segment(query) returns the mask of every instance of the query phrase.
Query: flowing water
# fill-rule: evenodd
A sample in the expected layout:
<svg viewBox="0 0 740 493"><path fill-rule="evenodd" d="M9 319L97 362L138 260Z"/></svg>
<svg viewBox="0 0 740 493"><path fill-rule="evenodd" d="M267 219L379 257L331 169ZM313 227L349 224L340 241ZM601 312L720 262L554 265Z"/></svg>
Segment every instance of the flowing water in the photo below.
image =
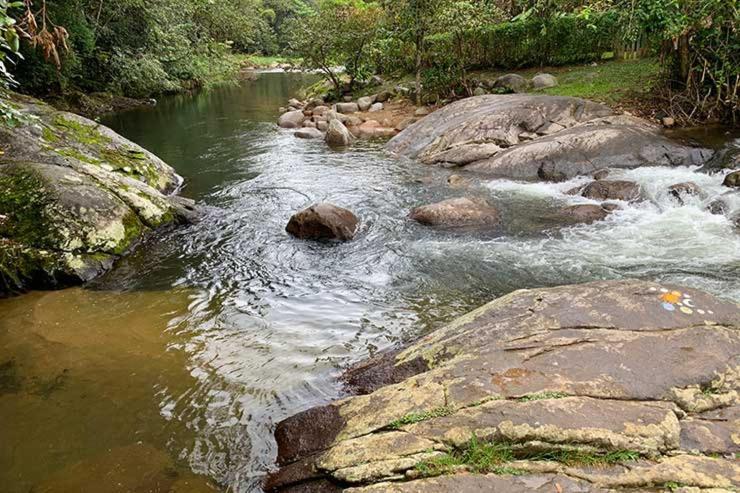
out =
<svg viewBox="0 0 740 493"><path fill-rule="evenodd" d="M160 155L188 180L183 193L206 206L202 223L155 235L104 277L83 288L31 294L0 301L0 492L259 492L259 481L276 454L271 432L275 423L288 415L342 395L335 378L342 367L376 351L413 338L493 298L519 288L628 277L680 282L740 301L740 236L729 219L706 212L704 207L723 192L721 175L709 176L690 169L645 168L613 175L639 182L649 200L620 209L603 222L564 229L553 228L547 214L561 205L587 201L564 193L583 179L553 185L493 180L464 190L446 186L448 171L389 157L378 143L361 143L346 151L329 151L322 142L300 140L275 126L277 110L305 80L296 74L265 74L255 81L194 96L168 98L155 108L113 116L104 123ZM505 228L494 234L435 231L407 221L405 215L412 206L461 195L485 196L501 208ZM363 220L357 239L345 244L304 242L289 237L283 230L291 213L321 199L349 207ZM670 184L694 180L707 194L679 204L665 191ZM737 194L725 194L730 210L740 210Z"/></svg>

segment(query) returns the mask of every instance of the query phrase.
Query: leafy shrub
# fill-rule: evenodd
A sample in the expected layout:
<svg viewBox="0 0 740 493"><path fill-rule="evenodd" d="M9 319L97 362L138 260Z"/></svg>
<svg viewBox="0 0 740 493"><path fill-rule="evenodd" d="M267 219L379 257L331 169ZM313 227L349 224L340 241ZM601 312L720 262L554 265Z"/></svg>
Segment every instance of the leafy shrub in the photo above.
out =
<svg viewBox="0 0 740 493"><path fill-rule="evenodd" d="M604 52L612 51L619 34L619 18L615 12L606 12L586 18L575 14L565 14L544 18L530 18L489 25L469 31L465 34L466 55L465 64L470 67L493 67L507 69L520 68L530 66L551 66L583 63L600 59ZM451 32L433 36L428 39L436 53L452 50L454 40Z"/></svg>
<svg viewBox="0 0 740 493"><path fill-rule="evenodd" d="M120 52L116 52L111 59L111 63L115 67L116 77L109 87L115 92L141 98L154 94L177 91L180 87L174 78L170 76L164 68L160 60L152 54L131 55Z"/></svg>

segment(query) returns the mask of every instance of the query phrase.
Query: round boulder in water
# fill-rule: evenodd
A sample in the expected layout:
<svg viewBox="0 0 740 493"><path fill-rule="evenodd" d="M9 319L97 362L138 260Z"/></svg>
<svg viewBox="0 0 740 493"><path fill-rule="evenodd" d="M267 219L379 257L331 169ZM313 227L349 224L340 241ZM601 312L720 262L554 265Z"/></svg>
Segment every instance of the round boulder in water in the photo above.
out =
<svg viewBox="0 0 740 493"><path fill-rule="evenodd" d="M354 139L353 135L349 131L345 125L338 119L330 119L325 139L326 143L331 146L340 147L349 145Z"/></svg>
<svg viewBox="0 0 740 493"><path fill-rule="evenodd" d="M725 176L723 181L723 185L729 187L736 188L740 187L740 170L732 172Z"/></svg>
<svg viewBox="0 0 740 493"><path fill-rule="evenodd" d="M279 117L278 125L283 128L297 128L301 126L305 118L302 110L292 110L284 113Z"/></svg>
<svg viewBox="0 0 740 493"><path fill-rule="evenodd" d="M497 210L482 199L454 198L437 203L421 206L412 210L409 217L418 222L426 225L453 228L480 228L493 227L499 225L499 214Z"/></svg>
<svg viewBox="0 0 740 493"><path fill-rule="evenodd" d="M343 241L351 240L355 236L359 222L358 218L350 211L329 203L318 203L293 215L285 230L296 238L317 240L326 239L335 239Z"/></svg>

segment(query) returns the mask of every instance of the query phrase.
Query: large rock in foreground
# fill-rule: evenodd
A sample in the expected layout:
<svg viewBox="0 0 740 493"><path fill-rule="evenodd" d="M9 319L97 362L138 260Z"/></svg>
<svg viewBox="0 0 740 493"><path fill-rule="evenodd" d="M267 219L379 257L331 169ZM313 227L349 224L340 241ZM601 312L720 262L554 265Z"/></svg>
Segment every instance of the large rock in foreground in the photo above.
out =
<svg viewBox="0 0 740 493"><path fill-rule="evenodd" d="M474 311L402 350L380 354L348 371L344 377L350 388L362 394L303 412L280 423L276 430L279 471L267 478L267 489L281 491L387 491L410 492L507 491L605 491L621 488L639 490L673 484L733 492L740 484L740 467L734 455L739 452L740 380L740 308L694 289L630 280L517 291Z"/></svg>
<svg viewBox="0 0 740 493"><path fill-rule="evenodd" d="M302 239L325 240L335 239L344 241L351 240L357 232L359 220L351 211L328 203L318 203L293 215L286 227L286 231L292 235Z"/></svg>
<svg viewBox="0 0 740 493"><path fill-rule="evenodd" d="M577 98L526 94L510 95L487 95L468 98L448 105L407 128L389 142L386 148L392 152L428 163L446 166L464 165L468 169L495 176L517 179L563 180L578 175L585 175L604 168L633 168L645 165L700 165L711 157L711 151L686 146L663 137L658 127L633 117L617 116L606 106Z"/></svg>
<svg viewBox="0 0 740 493"><path fill-rule="evenodd" d="M19 108L31 121L14 128L0 126L0 236L0 295L27 288L55 288L87 281L107 270L117 258L129 250L146 232L158 227L192 218L192 203L168 195L178 188L182 180L171 167L149 152L105 127L77 115L58 111L40 101L14 94L9 104Z"/></svg>

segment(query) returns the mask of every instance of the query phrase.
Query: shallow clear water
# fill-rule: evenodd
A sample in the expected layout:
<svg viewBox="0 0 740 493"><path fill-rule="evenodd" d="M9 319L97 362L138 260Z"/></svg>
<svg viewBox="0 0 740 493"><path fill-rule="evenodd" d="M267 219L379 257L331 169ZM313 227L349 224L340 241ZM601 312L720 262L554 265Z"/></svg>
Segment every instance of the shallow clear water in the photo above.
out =
<svg viewBox="0 0 740 493"><path fill-rule="evenodd" d="M0 479L7 492L119 491L113 483L126 484L126 491L257 491L259 480L275 456L271 427L284 416L342 395L335 377L342 367L370 353L424 333L486 301L515 289L629 276L682 282L740 301L740 237L728 219L706 213L702 207L722 191L721 176L701 175L690 169L644 169L619 173L642 184L650 200L618 211L604 222L557 231L547 219L548 213L564 204L586 200L563 194L578 183L532 184L495 180L463 190L446 186L448 171L386 156L380 143L362 143L346 151L329 151L322 142L300 140L275 126L277 110L302 82L297 74L264 74L257 81L200 95L165 99L157 108L120 114L104 122L172 163L188 182L183 192L206 206L206 216L198 225L157 234L103 278L86 287L0 300ZM461 195L484 196L501 207L504 229L487 235L435 231L410 222L404 217L415 205ZM363 221L356 240L343 244L303 242L289 237L283 229L292 213L320 199L353 209ZM667 186L691 179L708 193L679 207L665 192ZM115 481L101 473L117 464Z"/></svg>

